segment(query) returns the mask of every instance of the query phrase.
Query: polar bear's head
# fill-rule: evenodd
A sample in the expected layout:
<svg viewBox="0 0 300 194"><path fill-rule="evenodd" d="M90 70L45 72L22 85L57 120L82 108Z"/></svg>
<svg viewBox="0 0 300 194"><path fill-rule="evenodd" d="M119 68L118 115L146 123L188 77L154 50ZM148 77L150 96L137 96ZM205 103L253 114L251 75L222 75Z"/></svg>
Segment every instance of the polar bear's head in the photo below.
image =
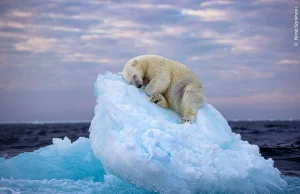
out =
<svg viewBox="0 0 300 194"><path fill-rule="evenodd" d="M126 63L122 73L123 74L123 78L129 83L131 83L137 87L137 88L141 88L143 84L143 81L144 73L140 63L139 63L137 59L131 59Z"/></svg>

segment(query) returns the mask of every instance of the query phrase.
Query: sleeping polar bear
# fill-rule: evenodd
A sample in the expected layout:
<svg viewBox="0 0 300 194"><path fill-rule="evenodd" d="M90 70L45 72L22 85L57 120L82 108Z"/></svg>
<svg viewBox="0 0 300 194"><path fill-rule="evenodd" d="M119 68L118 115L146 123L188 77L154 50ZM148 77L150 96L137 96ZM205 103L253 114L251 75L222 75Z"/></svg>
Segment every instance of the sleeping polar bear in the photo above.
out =
<svg viewBox="0 0 300 194"><path fill-rule="evenodd" d="M203 87L198 77L186 66L180 63L170 59L155 55L142 55L129 60L126 64L123 70L123 79L139 88L145 86L145 93L150 96L150 101L155 103L164 108L170 108L182 116L181 121L192 123L195 121L197 110L204 104L205 100Z"/></svg>

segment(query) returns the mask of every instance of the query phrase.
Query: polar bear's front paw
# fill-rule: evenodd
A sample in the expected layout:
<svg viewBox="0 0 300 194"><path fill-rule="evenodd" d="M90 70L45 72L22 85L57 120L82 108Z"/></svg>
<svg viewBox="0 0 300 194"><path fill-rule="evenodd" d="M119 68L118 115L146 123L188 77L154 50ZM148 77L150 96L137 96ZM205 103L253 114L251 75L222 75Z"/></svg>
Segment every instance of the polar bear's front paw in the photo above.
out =
<svg viewBox="0 0 300 194"><path fill-rule="evenodd" d="M166 100L163 95L159 94L154 94L156 95L152 95L149 100L154 103L155 103L160 106L164 108L167 108L168 106L168 104Z"/></svg>
<svg viewBox="0 0 300 194"><path fill-rule="evenodd" d="M185 117L181 118L181 122L184 123L188 123L193 124L195 120L195 117L190 117L192 116L188 117Z"/></svg>
<svg viewBox="0 0 300 194"><path fill-rule="evenodd" d="M154 94L156 95L153 95L150 97L150 101L154 103L157 103L163 99L163 96L160 94Z"/></svg>
<svg viewBox="0 0 300 194"><path fill-rule="evenodd" d="M146 87L150 82L150 80L146 78L144 78L143 81L143 87Z"/></svg>

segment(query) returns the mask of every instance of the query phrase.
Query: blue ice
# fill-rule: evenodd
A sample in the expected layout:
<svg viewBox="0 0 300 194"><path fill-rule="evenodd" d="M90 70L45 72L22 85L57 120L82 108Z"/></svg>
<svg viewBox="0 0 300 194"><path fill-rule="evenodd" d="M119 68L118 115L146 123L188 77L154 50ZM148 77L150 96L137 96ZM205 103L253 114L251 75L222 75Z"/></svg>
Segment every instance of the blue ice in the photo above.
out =
<svg viewBox="0 0 300 194"><path fill-rule="evenodd" d="M281 176L279 170L274 167L272 159L264 159L259 152L258 146L250 144L246 141L242 141L239 134L233 134L227 122L219 112L209 103L197 112L197 122L193 124L180 124L180 117L173 111L159 107L155 104L149 102L148 97L144 94L143 89L138 89L124 82L120 74L107 73L98 77L95 84L95 93L97 100L94 117L91 123L89 139L82 137L72 143L68 138L60 139L53 139L53 144L30 153L24 153L7 160L0 157L0 192L45 193L145 193L149 192L170 193L295 193L299 192L300 178Z"/></svg>
<svg viewBox="0 0 300 194"><path fill-rule="evenodd" d="M95 157L91 148L91 141L87 138L81 137L72 144L70 139L66 137L63 139L53 138L53 145L42 148L30 153L24 153L10 159L0 158L0 193L85 193L146 193L145 190L137 188L133 185L122 180L113 175L109 174L105 171L101 162Z"/></svg>

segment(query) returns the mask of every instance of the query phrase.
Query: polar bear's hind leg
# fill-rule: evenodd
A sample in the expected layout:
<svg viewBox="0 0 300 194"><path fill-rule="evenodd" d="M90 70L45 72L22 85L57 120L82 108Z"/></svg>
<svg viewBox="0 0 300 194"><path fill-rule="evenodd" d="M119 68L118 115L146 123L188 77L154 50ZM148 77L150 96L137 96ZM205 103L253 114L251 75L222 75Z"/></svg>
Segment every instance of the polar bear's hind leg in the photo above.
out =
<svg viewBox="0 0 300 194"><path fill-rule="evenodd" d="M192 85L188 85L183 96L181 106L182 104L182 117L181 121L184 122L194 123L198 109L200 109L203 105L205 101L205 99L203 95L202 89L201 87L196 87Z"/></svg>

